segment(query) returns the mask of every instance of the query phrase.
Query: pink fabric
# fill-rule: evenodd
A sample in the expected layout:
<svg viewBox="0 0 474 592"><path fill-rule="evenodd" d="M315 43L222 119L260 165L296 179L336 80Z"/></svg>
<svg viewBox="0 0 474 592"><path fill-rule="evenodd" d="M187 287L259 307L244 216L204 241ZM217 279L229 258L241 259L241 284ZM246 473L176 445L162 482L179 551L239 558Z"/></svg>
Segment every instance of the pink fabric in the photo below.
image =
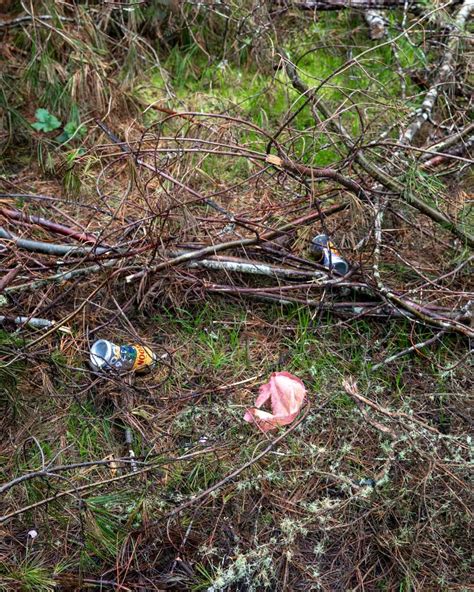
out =
<svg viewBox="0 0 474 592"><path fill-rule="evenodd" d="M287 372L277 372L272 374L269 381L261 386L259 390L259 395L256 400L254 408L247 409L243 419L248 422L254 423L264 432L274 429L281 425L286 425L292 422L297 416L303 404L306 394L306 390L302 381L293 375ZM259 409L270 400L272 413Z"/></svg>

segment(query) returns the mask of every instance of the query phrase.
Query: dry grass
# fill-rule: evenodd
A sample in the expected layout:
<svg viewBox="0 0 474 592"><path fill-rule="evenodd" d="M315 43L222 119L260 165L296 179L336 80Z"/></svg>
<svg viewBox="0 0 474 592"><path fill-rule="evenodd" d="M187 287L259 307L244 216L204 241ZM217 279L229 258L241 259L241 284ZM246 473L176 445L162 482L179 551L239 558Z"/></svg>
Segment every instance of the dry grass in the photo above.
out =
<svg viewBox="0 0 474 592"><path fill-rule="evenodd" d="M100 236L100 244L127 247L117 264L89 275L58 284L50 282L34 290L10 290L1 314L38 316L66 322L69 332L34 330L6 323L0 333L0 391L5 405L0 454L3 491L0 588L7 590L288 590L361 591L470 590L469 479L471 381L467 361L466 337L456 332L443 334L430 346L383 365L390 356L432 337L436 330L412 319L328 314L322 307L264 302L247 297L255 288L275 289L278 281L175 265L128 284L122 278L168 259L172 251L249 237L347 199L349 208L325 219L323 229L338 238L339 249L358 266L354 281L375 291L373 207L328 179L309 183L265 163L268 136L302 103L282 72L272 71L268 38L276 34L272 27L259 32L268 17L265 3L233 3L223 53L211 59L222 37L222 18L214 11L158 11L156 2L130 12L80 4L75 13L66 4L42 3L38 14L56 13L52 24L30 23L4 31L7 86L0 94L5 110L1 134L4 142L3 192L52 196L56 199L2 198L2 204ZM441 229L394 198L394 213L388 212L380 266L381 278L393 289L427 304L459 310L471 299L466 248ZM395 71L388 72L389 48L381 48L358 71L359 80L341 75L323 92L335 109L350 96L357 107L340 116L355 135L369 117L366 140L373 140L398 114L404 122L420 90L405 76L409 99L400 102ZM267 437L241 418L270 372L290 370L304 380L310 396L298 424ZM305 107L278 138L290 158L311 166L335 165L341 173L371 187L340 141ZM101 376L87 368L88 347L98 337L122 343L144 342L161 356L157 370L146 376ZM398 178L468 226L459 197L470 183L461 161L448 177L422 172L413 157ZM323 227L318 220L282 235L277 257L260 243L231 251L233 256L309 270L322 270L308 255L309 239ZM298 41L286 40L289 49L300 54L329 36L363 50L369 44L362 29L349 33L354 17L328 15L316 23L308 37L295 22L301 17L290 14L287 21ZM1 271L21 269L9 288L44 278L62 269L90 265L88 258L56 260L46 255L11 249L1 253ZM304 79L324 78L346 60L345 48L333 46L300 58ZM37 107L46 107L63 122L73 121L86 129L62 147L55 139L58 132L38 133L30 127ZM314 300L331 306L354 297L312 284L292 291L296 301ZM414 50L402 38L397 46L406 71L433 50L427 42ZM1 224L27 237L50 242L52 235L36 224L20 226L5 218ZM96 126L94 117L104 121L135 153L135 160ZM469 99L458 95L454 120L461 127ZM376 154L381 163L389 159L394 147L381 145ZM137 159L179 181L178 185L137 163ZM8 19L22 9L13 1ZM234 292L215 294L216 285Z"/></svg>

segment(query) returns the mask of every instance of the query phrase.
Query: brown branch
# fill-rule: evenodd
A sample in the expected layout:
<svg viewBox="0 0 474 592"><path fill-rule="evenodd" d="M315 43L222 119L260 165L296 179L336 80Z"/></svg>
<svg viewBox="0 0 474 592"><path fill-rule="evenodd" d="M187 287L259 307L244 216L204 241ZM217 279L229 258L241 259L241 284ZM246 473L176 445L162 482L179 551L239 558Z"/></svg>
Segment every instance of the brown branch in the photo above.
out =
<svg viewBox="0 0 474 592"><path fill-rule="evenodd" d="M99 240L94 235L76 231L69 227L34 215L30 215L15 209L11 209L0 207L0 214L11 220L26 222L27 224L38 225L56 234L58 234L71 237L82 242L90 242L94 244Z"/></svg>
<svg viewBox="0 0 474 592"><path fill-rule="evenodd" d="M310 167L293 162L287 159L283 159L270 153L265 161L284 170L293 172L310 179L319 178L327 178L335 181L362 199L369 199L361 186L351 179L344 176L336 170L329 167L320 168Z"/></svg>
<svg viewBox="0 0 474 592"><path fill-rule="evenodd" d="M0 294L4 291L20 272L20 267L16 267L8 271L0 280Z"/></svg>
<svg viewBox="0 0 474 592"><path fill-rule="evenodd" d="M402 137L402 143L408 145L412 143L425 123L430 120L435 105L440 92L449 81L454 72L455 66L455 58L466 23L474 9L474 0L465 0L462 5L457 14L447 44L447 48L442 61L441 66L437 69L437 73L433 83L428 90L415 118L406 130Z"/></svg>
<svg viewBox="0 0 474 592"><path fill-rule="evenodd" d="M412 193L407 187L367 159L359 150L351 136L342 124L334 116L334 111L319 97L314 94L299 77L295 66L288 58L285 52L280 48L279 52L284 60L287 74L293 86L305 97L326 117L328 124L335 132L339 134L342 140L351 151L355 151L354 158L359 165L378 182L422 213L428 216L434 221L450 231L470 247L474 247L474 235L463 229L440 211L432 207Z"/></svg>
<svg viewBox="0 0 474 592"><path fill-rule="evenodd" d="M370 407L376 411L390 418L402 423L407 428L407 422L414 422L429 431L436 434L441 432L412 415L402 412L395 412L391 411L385 407L382 407L362 395L358 391L357 384L352 380L344 380L343 385L346 392L354 399Z"/></svg>
<svg viewBox="0 0 474 592"><path fill-rule="evenodd" d="M29 15L25 15L6 21L0 21L0 29L7 29L27 24L33 21L37 21L40 23L43 21L48 21L59 20L63 22L75 22L74 18L65 17L57 15L41 15L35 16Z"/></svg>
<svg viewBox="0 0 474 592"><path fill-rule="evenodd" d="M315 221L324 217L343 210L348 207L348 203L342 203L325 210L320 213L317 212L293 221L283 226L279 229L270 231L260 236L250 238L246 238L207 246L200 249L182 254L158 264L126 277L126 283L134 281L143 277L149 273L158 271L170 267L209 256L222 251L254 245L260 242L268 241L285 233L304 223L305 224Z"/></svg>
<svg viewBox="0 0 474 592"><path fill-rule="evenodd" d="M60 491L53 495L30 505L0 517L0 524L27 511L33 510L61 498L65 496L72 496L76 493L97 487L120 481L145 474L157 468L154 466L150 467L146 467L135 472L132 472L112 478L92 483L87 484L64 491Z"/></svg>

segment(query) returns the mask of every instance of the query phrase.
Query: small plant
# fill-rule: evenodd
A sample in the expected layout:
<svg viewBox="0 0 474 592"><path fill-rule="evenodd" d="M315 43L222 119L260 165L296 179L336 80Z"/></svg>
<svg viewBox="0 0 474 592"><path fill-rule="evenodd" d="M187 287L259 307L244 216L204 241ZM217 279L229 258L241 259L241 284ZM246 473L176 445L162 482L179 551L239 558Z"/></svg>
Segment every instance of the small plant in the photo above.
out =
<svg viewBox="0 0 474 592"><path fill-rule="evenodd" d="M80 139L85 135L86 131L85 127L77 121L72 120L65 125L61 134L55 139L62 144L68 143L71 140L75 138Z"/></svg>
<svg viewBox="0 0 474 592"><path fill-rule="evenodd" d="M48 133L61 128L62 122L54 115L50 113L47 109L41 108L36 110L35 115L36 120L31 126L38 132ZM75 138L80 139L86 134L86 127L80 123L77 117L73 116L71 120L66 123L63 128L61 133L54 139L61 144L65 144Z"/></svg>
<svg viewBox="0 0 474 592"><path fill-rule="evenodd" d="M47 109L41 108L36 110L35 115L36 120L31 126L37 131L47 133L55 130L61 127L62 123L57 117L50 113Z"/></svg>
<svg viewBox="0 0 474 592"><path fill-rule="evenodd" d="M41 557L37 556L30 559L25 559L13 568L8 566L2 566L2 572L0 576L0 590L11 590L15 589L22 590L26 592L52 592L55 588L55 581L49 568L44 565Z"/></svg>

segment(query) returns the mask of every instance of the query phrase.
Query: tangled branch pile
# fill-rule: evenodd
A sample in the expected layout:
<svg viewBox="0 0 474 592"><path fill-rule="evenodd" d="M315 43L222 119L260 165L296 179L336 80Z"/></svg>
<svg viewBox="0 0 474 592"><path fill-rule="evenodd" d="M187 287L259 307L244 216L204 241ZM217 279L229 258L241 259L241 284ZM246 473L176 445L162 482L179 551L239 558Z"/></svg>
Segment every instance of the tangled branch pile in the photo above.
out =
<svg viewBox="0 0 474 592"><path fill-rule="evenodd" d="M456 10L452 24L444 31L437 70L427 87L419 109L384 129L370 118L372 106L359 106L350 95L337 107L323 98L334 77L366 60L372 48L342 66L315 87L309 89L284 51L275 51L274 63L285 72L299 95L296 106L276 130L228 114L175 112L152 104L164 116L141 132L138 125L128 130L128 141L119 140L104 124L98 123L108 144L98 144L77 159L79 163L94 156L103 166L96 183L97 197L93 202L74 205L74 212L58 198L4 192L1 198L26 202L22 210L7 201L1 211L4 221L1 231L4 251L5 293L16 297L11 315L32 315L20 294L63 281L83 282L85 276L107 273L117 282L140 282L139 297L158 295L160 288L197 293L216 292L283 302L298 302L348 315L404 316L441 329L473 336L466 323L470 318L470 295L462 286L472 259L464 255L474 242L468 219L470 207L467 193L445 187L424 172L448 162L452 175L469 164L467 151L472 142L472 125L464 121L471 104L462 78L465 23L474 7L467 1ZM301 230L319 221L315 227L324 229L352 265L347 277L339 277L306 257L310 235ZM321 135L342 156L330 166L320 167L311 164L320 147ZM237 183L222 183L212 173L218 167L244 169ZM119 178L125 166L135 169L129 190L120 197L113 180ZM314 125L301 131L292 127L296 112L311 109ZM444 95L457 98L459 105L451 103L449 115L442 112ZM358 133L355 137L344 124L350 114ZM258 286L250 274L268 278ZM392 274L393 265L403 269L402 274ZM69 238L61 243L55 242L54 235ZM430 13L410 27L421 26ZM41 313L42 305L35 306L35 315ZM308 145L301 151L299 143L303 141Z"/></svg>

